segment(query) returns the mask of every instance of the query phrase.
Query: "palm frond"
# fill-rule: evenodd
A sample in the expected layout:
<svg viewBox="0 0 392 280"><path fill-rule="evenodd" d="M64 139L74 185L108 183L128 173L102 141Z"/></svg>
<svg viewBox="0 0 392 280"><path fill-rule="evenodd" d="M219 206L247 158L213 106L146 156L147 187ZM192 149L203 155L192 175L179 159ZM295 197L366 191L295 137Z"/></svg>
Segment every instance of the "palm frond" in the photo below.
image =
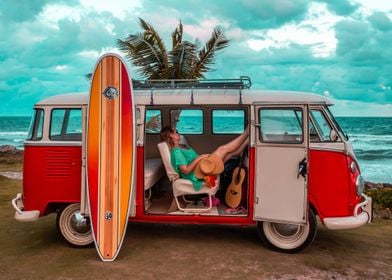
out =
<svg viewBox="0 0 392 280"><path fill-rule="evenodd" d="M146 37L151 37L151 41L155 43L157 46L162 57L162 63L166 65L167 65L168 59L168 54L165 45L163 41L156 30L153 27L153 26L148 23L141 18L139 18L141 27L144 29L144 33Z"/></svg>
<svg viewBox="0 0 392 280"><path fill-rule="evenodd" d="M169 54L171 65L172 65L171 70L171 78L180 79L189 79L194 64L197 57L197 49L194 44L184 40L181 44L176 46Z"/></svg>
<svg viewBox="0 0 392 280"><path fill-rule="evenodd" d="M160 76L168 76L169 71L168 54L163 41L153 27L142 19L140 17L140 25L144 31L133 35L129 35L125 40L117 39L117 44L120 50L124 52L127 58L135 65L139 67L138 72L151 79L157 79L162 77Z"/></svg>
<svg viewBox="0 0 392 280"><path fill-rule="evenodd" d="M183 31L183 26L181 20L176 28L172 34L172 48L173 50L177 47L182 43Z"/></svg>
<svg viewBox="0 0 392 280"><path fill-rule="evenodd" d="M215 27L210 39L207 42L204 47L200 50L198 55L198 59L194 67L190 78L204 78L203 72L204 73L210 70L210 65L214 64L215 56L217 52L225 48L229 45L230 40L229 40L224 36L223 31L221 27Z"/></svg>
<svg viewBox="0 0 392 280"><path fill-rule="evenodd" d="M223 30L219 27L215 28L210 38L203 48L199 49L200 43L197 39L194 43L187 41L183 41L183 26L181 20L172 34L172 50L168 52L162 39L152 25L140 18L139 19L142 32L130 35L124 39L117 39L117 46L134 65L138 67L137 71L148 79L191 79L204 78L203 74L210 69L210 67L214 62L216 53L229 45L229 40L224 37Z"/></svg>

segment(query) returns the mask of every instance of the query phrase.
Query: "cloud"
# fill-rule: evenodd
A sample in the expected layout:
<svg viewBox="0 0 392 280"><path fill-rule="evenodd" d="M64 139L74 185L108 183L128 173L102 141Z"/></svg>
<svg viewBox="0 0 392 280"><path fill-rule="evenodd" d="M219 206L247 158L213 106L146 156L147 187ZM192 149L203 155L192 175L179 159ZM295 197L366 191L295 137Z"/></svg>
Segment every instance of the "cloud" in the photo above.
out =
<svg viewBox="0 0 392 280"><path fill-rule="evenodd" d="M129 1L125 0L102 1L98 3L92 0L57 1L53 0L20 1L5 0L0 2L0 97L2 101L0 115L11 114L29 114L34 103L47 96L67 92L88 91L89 83L83 76L92 71L98 56L108 51L117 52L115 40L140 31L137 17L141 17L153 25L162 36L170 49L171 43L171 33L181 19L184 25L185 38L189 40L199 39L204 43L216 25L222 26L227 36L232 40L230 46L218 55L212 71L205 76L212 78L235 78L245 74L251 76L254 88L315 92L339 100L347 100L348 104L361 107L368 102L379 112L392 102L392 47L391 13L385 1L379 5L369 0L337 1L278 0L274 1L260 0L219 0L204 4L194 0L181 1L177 0L158 1L148 0ZM135 67L130 67L131 76L140 78L135 72Z"/></svg>
<svg viewBox="0 0 392 280"><path fill-rule="evenodd" d="M385 13L381 12L376 12L369 16L368 19L369 21L375 29L377 29L381 31L388 31L392 29L392 22L390 18Z"/></svg>
<svg viewBox="0 0 392 280"><path fill-rule="evenodd" d="M316 1L326 3L329 10L339 15L349 15L353 13L359 8L359 4L357 3L352 3L351 1L345 0L314 0Z"/></svg>

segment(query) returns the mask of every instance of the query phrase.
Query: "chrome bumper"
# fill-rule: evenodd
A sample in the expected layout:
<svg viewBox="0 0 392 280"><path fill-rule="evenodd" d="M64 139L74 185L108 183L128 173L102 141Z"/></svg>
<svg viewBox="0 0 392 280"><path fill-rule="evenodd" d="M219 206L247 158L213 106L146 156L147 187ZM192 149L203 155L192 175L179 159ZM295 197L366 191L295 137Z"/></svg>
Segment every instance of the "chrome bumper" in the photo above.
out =
<svg viewBox="0 0 392 280"><path fill-rule="evenodd" d="M14 217L17 221L22 222L26 222L35 221L39 218L40 211L36 210L28 211L24 211L22 210L24 206L23 207L22 194L18 193L11 203L16 212L15 213Z"/></svg>
<svg viewBox="0 0 392 280"><path fill-rule="evenodd" d="M371 222L372 218L372 198L362 194L364 201L356 205L353 212L353 216L343 217L328 218L324 218L323 221L324 225L329 229L333 230L340 229L351 229L359 227ZM362 208L362 212L358 214L359 208Z"/></svg>

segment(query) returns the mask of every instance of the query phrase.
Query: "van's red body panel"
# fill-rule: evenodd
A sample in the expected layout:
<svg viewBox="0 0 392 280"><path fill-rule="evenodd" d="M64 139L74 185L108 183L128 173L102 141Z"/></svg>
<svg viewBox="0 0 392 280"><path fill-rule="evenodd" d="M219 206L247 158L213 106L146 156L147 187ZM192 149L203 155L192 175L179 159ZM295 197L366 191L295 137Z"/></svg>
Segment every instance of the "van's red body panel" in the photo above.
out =
<svg viewBox="0 0 392 280"><path fill-rule="evenodd" d="M25 146L23 173L24 171L23 189L25 210L40 210L40 216L48 214L48 206L53 203L74 203L80 201L81 178L81 146ZM343 152L315 150L309 150L309 175L308 196L310 204L315 208L321 219L328 217L342 217L352 215L354 207L361 199L355 193L355 182L356 174L352 174L349 169L349 165L353 160ZM135 221L152 222L200 223L235 224L247 225L256 223L253 219L254 204L255 160L255 148L250 148L249 173L248 217L188 215L157 215L149 214L144 211L144 147L137 147L137 167L136 216L130 219ZM43 160L36 160L38 158Z"/></svg>
<svg viewBox="0 0 392 280"><path fill-rule="evenodd" d="M80 146L30 146L26 145L24 151L23 174L23 180L24 210L28 211L33 210L40 210L40 216L48 214L48 206L52 203L74 203L80 201L81 187L81 165L82 159Z"/></svg>
<svg viewBox="0 0 392 280"><path fill-rule="evenodd" d="M353 203L351 190L355 191L355 186L351 185L347 160L347 155L342 152L336 151L314 150L310 150L309 157L309 200L316 208L321 219L325 217L339 217L352 215L354 206Z"/></svg>

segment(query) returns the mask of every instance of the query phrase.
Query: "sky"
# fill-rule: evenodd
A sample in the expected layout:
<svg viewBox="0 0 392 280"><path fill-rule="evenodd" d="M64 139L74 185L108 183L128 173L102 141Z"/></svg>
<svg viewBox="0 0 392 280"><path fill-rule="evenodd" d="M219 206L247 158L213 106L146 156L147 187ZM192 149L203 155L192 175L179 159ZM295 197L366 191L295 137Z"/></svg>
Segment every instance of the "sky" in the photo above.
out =
<svg viewBox="0 0 392 280"><path fill-rule="evenodd" d="M212 71L206 74L206 78L237 78L242 75L251 76L253 89L268 89L312 92L331 98L336 104L333 111L339 116L392 116L392 0L242 0L109 0L0 0L0 116L31 115L33 104L48 96L71 92L89 92L89 82L84 76L92 71L99 56L107 52L121 53L116 47L116 40L141 31L138 18L142 18L154 26L164 39L167 46L171 47L171 34L181 19L184 26L185 39L192 41L197 39L203 43L210 37L214 27L221 26L226 36L231 40L230 46L219 53ZM133 78L140 79L134 66L129 63L128 68Z"/></svg>

